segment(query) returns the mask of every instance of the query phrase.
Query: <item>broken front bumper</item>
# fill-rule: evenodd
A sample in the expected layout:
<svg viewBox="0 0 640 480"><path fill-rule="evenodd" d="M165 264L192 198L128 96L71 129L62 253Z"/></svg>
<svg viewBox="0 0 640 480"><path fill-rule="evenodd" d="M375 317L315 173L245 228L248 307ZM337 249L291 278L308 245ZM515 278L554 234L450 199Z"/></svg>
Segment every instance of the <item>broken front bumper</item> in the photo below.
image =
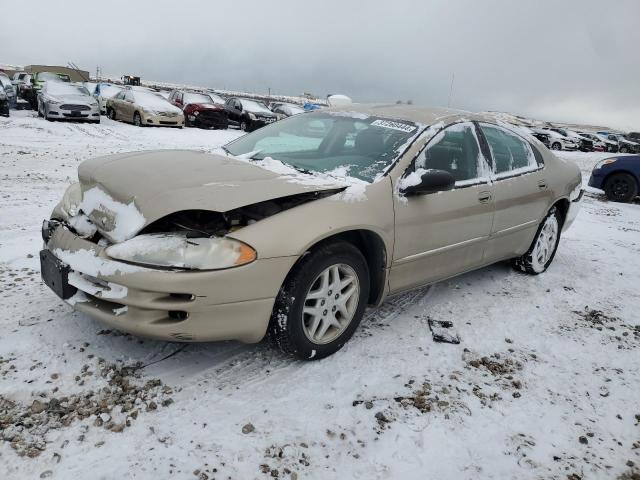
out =
<svg viewBox="0 0 640 480"><path fill-rule="evenodd" d="M63 224L45 222L43 232L47 229L46 247L41 254L42 272L45 283L74 308L114 328L145 337L175 341L199 341L238 340L248 343L258 342L265 336L274 301L279 289L297 257L282 257L258 260L240 267L213 271L157 270L111 260L105 255L103 247L79 237ZM57 288L55 282L63 282Z"/></svg>

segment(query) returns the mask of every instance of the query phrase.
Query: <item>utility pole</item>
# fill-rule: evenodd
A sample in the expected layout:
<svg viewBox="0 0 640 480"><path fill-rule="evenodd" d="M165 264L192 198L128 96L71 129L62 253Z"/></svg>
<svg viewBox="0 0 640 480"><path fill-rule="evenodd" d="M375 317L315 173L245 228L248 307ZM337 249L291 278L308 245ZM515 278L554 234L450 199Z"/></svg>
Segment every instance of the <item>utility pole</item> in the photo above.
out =
<svg viewBox="0 0 640 480"><path fill-rule="evenodd" d="M271 97L271 89L272 88L268 87L268 96Z"/></svg>
<svg viewBox="0 0 640 480"><path fill-rule="evenodd" d="M449 108L451 106L451 102L453 89L455 77L455 73L453 71L451 79L449 96L448 101L447 107Z"/></svg>

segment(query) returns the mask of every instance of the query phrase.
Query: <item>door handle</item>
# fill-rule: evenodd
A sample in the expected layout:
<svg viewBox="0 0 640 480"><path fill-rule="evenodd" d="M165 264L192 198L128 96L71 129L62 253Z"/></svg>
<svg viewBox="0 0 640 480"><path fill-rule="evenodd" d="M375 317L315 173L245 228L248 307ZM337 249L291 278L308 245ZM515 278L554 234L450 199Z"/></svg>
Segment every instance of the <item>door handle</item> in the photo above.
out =
<svg viewBox="0 0 640 480"><path fill-rule="evenodd" d="M478 194L478 199L480 203L487 203L491 200L492 196L491 192L487 191L483 191Z"/></svg>
<svg viewBox="0 0 640 480"><path fill-rule="evenodd" d="M546 180L540 180L538 183L538 188L541 190L545 190L547 189L547 185Z"/></svg>

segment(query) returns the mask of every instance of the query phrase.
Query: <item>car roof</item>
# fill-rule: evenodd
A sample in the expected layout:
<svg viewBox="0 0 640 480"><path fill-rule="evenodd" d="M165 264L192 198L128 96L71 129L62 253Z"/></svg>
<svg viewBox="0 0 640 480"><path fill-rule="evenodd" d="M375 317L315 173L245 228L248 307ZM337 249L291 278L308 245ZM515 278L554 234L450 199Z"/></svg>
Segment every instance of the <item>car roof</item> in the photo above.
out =
<svg viewBox="0 0 640 480"><path fill-rule="evenodd" d="M441 121L449 123L474 120L481 121L486 121L492 123L498 123L495 118L488 115L478 114L467 111L443 108L425 107L411 105L393 104L355 104L328 108L322 111L335 112L353 112L372 116L376 116L401 120L406 120L426 125L431 125Z"/></svg>

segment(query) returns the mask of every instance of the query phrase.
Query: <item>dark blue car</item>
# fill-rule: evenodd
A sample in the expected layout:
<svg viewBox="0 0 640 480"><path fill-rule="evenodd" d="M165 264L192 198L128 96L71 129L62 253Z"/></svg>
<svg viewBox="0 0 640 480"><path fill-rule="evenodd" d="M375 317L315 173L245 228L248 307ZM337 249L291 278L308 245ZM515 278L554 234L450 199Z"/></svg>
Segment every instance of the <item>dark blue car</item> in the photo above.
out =
<svg viewBox="0 0 640 480"><path fill-rule="evenodd" d="M630 202L637 196L640 190L640 155L622 155L608 158L596 163L589 181L589 186L604 190L606 195L609 200L619 202Z"/></svg>

